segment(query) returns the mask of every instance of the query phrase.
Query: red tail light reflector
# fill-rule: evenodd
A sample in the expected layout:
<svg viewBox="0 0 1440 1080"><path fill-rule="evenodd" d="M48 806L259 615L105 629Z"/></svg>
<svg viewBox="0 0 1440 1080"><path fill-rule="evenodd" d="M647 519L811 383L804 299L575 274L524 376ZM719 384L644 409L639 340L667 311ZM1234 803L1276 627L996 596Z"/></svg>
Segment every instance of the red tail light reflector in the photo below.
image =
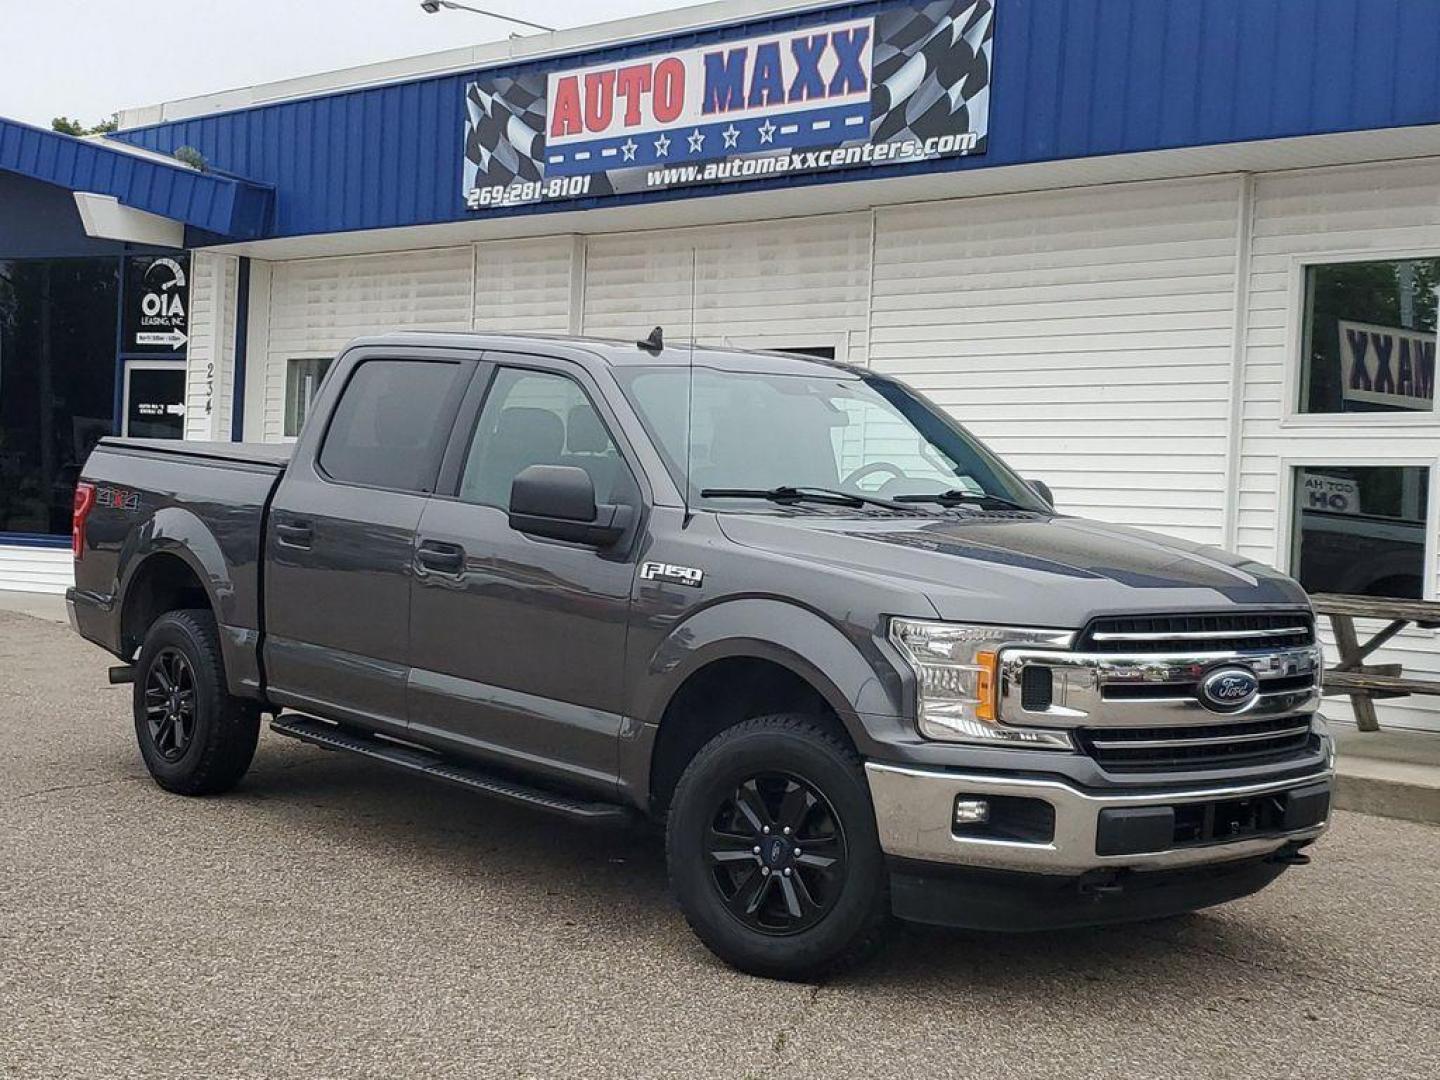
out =
<svg viewBox="0 0 1440 1080"><path fill-rule="evenodd" d="M76 487L74 496L72 518L72 555L78 561L82 556L84 547L86 523L88 515L95 503L96 493L94 485L81 480Z"/></svg>

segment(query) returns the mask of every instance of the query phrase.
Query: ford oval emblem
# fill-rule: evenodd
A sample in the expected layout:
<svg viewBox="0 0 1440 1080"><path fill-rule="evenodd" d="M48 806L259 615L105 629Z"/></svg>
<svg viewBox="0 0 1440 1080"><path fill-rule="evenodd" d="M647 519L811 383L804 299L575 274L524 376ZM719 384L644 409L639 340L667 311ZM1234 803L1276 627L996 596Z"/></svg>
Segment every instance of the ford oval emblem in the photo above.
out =
<svg viewBox="0 0 1440 1080"><path fill-rule="evenodd" d="M1260 686L1257 676L1249 668L1225 667L1211 671L1200 683L1198 696L1202 704L1213 711L1224 712L1235 712L1249 705L1257 696Z"/></svg>

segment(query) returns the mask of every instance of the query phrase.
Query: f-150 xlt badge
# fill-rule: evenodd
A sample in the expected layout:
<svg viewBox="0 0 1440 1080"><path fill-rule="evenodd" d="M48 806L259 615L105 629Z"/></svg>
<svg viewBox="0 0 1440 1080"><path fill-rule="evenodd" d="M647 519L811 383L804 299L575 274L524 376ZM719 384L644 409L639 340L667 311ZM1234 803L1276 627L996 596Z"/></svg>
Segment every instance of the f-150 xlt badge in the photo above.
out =
<svg viewBox="0 0 1440 1080"><path fill-rule="evenodd" d="M639 575L643 580L662 581L698 588L702 585L704 575L702 570L689 567L655 561L649 561L642 564Z"/></svg>

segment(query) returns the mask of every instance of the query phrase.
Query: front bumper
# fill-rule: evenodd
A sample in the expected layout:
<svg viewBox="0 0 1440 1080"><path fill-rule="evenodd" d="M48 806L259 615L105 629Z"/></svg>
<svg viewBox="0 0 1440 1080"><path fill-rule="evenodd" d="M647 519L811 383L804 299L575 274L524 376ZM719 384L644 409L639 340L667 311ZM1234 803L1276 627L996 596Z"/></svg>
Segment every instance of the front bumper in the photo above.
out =
<svg viewBox="0 0 1440 1080"><path fill-rule="evenodd" d="M1057 779L924 769L870 762L865 765L883 851L892 858L959 867L1050 875L1079 875L1098 870L1172 870L1262 857L1314 840L1327 828L1334 774L1330 768L1286 779L1130 792L1091 792ZM1006 829L1004 821L977 828L955 825L956 801L982 800L1023 827Z"/></svg>
<svg viewBox="0 0 1440 1080"><path fill-rule="evenodd" d="M1080 875L1062 876L947 867L893 860L889 871L893 914L907 921L974 930L1024 932L1098 926L1169 917L1232 901L1261 890L1301 857L1289 846L1274 855L1226 861L1217 865L1156 870L1102 870Z"/></svg>

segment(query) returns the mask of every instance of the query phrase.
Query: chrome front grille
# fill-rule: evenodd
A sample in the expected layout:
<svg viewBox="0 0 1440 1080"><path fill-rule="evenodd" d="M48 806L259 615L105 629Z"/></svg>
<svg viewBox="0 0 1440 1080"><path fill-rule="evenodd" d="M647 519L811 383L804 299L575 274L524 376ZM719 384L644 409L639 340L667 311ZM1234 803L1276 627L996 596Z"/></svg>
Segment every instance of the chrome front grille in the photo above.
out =
<svg viewBox="0 0 1440 1080"><path fill-rule="evenodd" d="M1001 655L1000 719L1012 725L1071 729L1079 748L1114 771L1220 767L1278 760L1301 755L1311 750L1311 715L1317 710L1323 662L1309 611L1098 617L1080 634L1074 651L1055 651L1039 647L1006 648ZM1230 708L1201 688L1238 669L1253 676L1259 690L1241 706Z"/></svg>
<svg viewBox="0 0 1440 1080"><path fill-rule="evenodd" d="M1312 645L1315 641L1313 618L1305 611L1161 616L1107 617L1094 620L1081 636L1078 649L1103 653L1160 653L1198 649L1239 651L1281 649Z"/></svg>

